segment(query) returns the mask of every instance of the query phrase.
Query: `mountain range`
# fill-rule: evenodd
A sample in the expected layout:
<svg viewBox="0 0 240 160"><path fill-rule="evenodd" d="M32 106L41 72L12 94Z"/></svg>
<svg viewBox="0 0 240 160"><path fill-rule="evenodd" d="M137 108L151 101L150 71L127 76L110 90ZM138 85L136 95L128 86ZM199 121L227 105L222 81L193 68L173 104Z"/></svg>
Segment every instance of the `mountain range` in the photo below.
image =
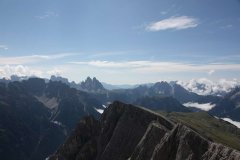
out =
<svg viewBox="0 0 240 160"><path fill-rule="evenodd" d="M216 116L220 117L224 117L229 118L236 121L240 121L240 88L238 87L237 87L229 93L218 103L217 104L214 108L208 112Z"/></svg>
<svg viewBox="0 0 240 160"><path fill-rule="evenodd" d="M235 79L231 80L221 79L218 81L214 82L206 78L202 78L198 79L191 79L193 80L182 82L184 81L172 81L168 83L170 84L175 83L180 85L184 88L190 92L197 93L195 94L202 95L209 95L220 96L224 96L236 87L239 86L240 82L239 81ZM77 83L73 81L71 82L66 78L59 76L52 75L49 79L44 79L47 81L51 80L54 81L60 81L71 86L71 87L76 88L82 90L88 91L92 90L93 91L97 91L96 89L100 90L100 91L105 89L107 90L128 89L132 89L141 86L146 86L150 87L154 85L156 83L136 84L132 85L128 84L119 85L115 85L103 82L98 81L96 78L91 79L90 77L87 77L86 80L81 82ZM29 78L33 78L34 77L21 76L13 75L8 79L4 78L0 79L0 82L21 81ZM90 86L94 88L87 88L83 85L87 82L88 83L93 80L94 79L97 89L92 86Z"/></svg>
<svg viewBox="0 0 240 160"><path fill-rule="evenodd" d="M75 127L80 118L86 115L94 115L97 119L100 115L95 108L102 107L102 104L85 92L80 91L70 87L62 82L57 82L49 81L47 84L44 79L34 78L29 78L31 79L21 81L9 82L8 84L2 83L0 85L0 141L1 148L0 153L1 158L6 159L44 159L58 147Z"/></svg>
<svg viewBox="0 0 240 160"><path fill-rule="evenodd" d="M55 151L66 139L78 125L79 120L88 115L93 117L84 119L95 126L97 123L98 127L94 129L94 136L98 137L100 133L98 129L102 127L100 122L105 113L101 117L101 113L105 110L108 110L108 105L115 101L122 101L116 104L126 106L124 103L132 104L146 108L156 112L165 112L169 114L177 112L183 113L186 118L193 113L201 111L201 109L188 106L184 106L184 104L190 102L204 105L210 104L215 106L207 112L210 114L220 118L229 118L236 121L240 121L239 112L240 98L239 100L240 89L237 87L224 96L204 95L199 95L186 89L176 82L159 82L147 85L141 85L128 89L119 89L109 90L104 88L100 81L95 78L92 79L89 77L81 83L69 82L68 79L56 76L52 76L50 80L33 77L20 77L12 76L12 80L2 79L0 83L0 157L4 159L16 160L15 159L40 160L44 159ZM181 120L170 119L169 123L175 123L168 130L169 133L173 131L175 124L179 122L185 125L185 121L177 116ZM219 142L237 149L235 146L230 145L235 143L227 141ZM91 135L88 131L93 130L87 126L82 126L83 128L87 127L86 134ZM190 116L189 120L190 122L195 119ZM201 135L204 133L197 128ZM196 126L186 125L191 128ZM200 129L205 128L204 124ZM213 139L219 139L209 136ZM145 129L148 125L146 123ZM220 122L218 125L222 125Z"/></svg>

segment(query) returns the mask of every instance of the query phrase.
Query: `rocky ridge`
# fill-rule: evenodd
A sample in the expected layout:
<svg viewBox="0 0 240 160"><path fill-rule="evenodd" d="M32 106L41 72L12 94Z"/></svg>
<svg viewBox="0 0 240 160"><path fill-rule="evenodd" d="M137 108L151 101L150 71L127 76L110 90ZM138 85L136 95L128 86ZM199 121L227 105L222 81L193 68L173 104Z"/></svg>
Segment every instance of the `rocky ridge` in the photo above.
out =
<svg viewBox="0 0 240 160"><path fill-rule="evenodd" d="M146 109L128 104L126 104L116 101L107 108L98 122L92 117L86 117L80 121L79 125L65 143L58 149L54 155L50 157L50 160L78 160L82 159L91 160L142 160L148 159L155 160L161 159L162 160L217 160L221 159L228 160L240 160L240 152L220 144L207 140L199 134L183 124L176 124L168 120L156 113Z"/></svg>

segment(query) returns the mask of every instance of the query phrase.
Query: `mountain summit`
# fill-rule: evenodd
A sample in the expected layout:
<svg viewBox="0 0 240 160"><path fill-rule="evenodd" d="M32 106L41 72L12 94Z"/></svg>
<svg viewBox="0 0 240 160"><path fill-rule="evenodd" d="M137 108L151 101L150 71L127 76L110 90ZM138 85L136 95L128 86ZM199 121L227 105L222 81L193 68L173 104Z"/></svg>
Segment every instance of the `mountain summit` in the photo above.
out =
<svg viewBox="0 0 240 160"><path fill-rule="evenodd" d="M106 90L101 83L101 82L98 81L95 77L92 79L89 77L87 77L87 79L85 81L81 82L81 88L84 90L95 92L99 92L104 91Z"/></svg>
<svg viewBox="0 0 240 160"><path fill-rule="evenodd" d="M240 152L220 144L207 140L198 133L186 126L180 123L174 123L168 120L156 113L146 109L116 101L108 107L103 114L99 122L92 117L86 117L81 120L78 126L73 133L68 139L57 151L54 155L50 157L50 160L68 160L72 159L101 160L146 160L150 159L155 160L161 159L162 160L186 160L184 159L193 160L217 160L221 159L230 160L240 160Z"/></svg>

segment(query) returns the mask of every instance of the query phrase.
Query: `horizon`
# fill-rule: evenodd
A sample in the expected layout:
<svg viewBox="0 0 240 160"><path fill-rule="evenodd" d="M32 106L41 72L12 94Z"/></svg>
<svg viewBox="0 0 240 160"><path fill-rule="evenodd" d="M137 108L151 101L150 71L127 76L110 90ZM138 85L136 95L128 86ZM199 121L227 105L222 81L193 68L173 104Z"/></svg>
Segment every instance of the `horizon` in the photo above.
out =
<svg viewBox="0 0 240 160"><path fill-rule="evenodd" d="M102 81L96 77L92 77L88 76L83 79L80 81L76 81L72 80L67 77L64 77L60 75L52 75L49 77L44 77L46 78L35 76L25 76L11 75L8 79L7 77L1 78L6 80L15 81L19 81L26 80L30 78L41 78L45 80L51 80L52 76L54 76L57 78L61 78L65 79L70 83L75 82L73 83L79 84L84 81L88 78L92 79L96 78L103 86L106 90L112 88L109 86L115 87L121 89L125 89L135 87L142 85L150 85L162 82L172 83L173 82L177 84L182 86L184 88L189 91L194 92L200 95L207 95L211 93L212 92L229 92L236 87L240 87L240 81L237 79L228 80L226 79L220 79L217 81L212 81L206 78L194 79L188 80L190 81L173 80L169 81L165 80L162 80L144 83L140 83L126 84L128 83L122 84L118 84L110 83ZM198 89L198 85L205 85L204 89L199 88ZM17 80L15 78L17 77L13 77L13 80L11 76L16 76L21 79Z"/></svg>
<svg viewBox="0 0 240 160"><path fill-rule="evenodd" d="M135 84L152 83L162 81L190 81L194 79L207 79L214 82L223 80L239 82L240 60L240 14L240 1L210 0L199 1L195 0L185 0L180 2L176 0L162 1L153 0L149 1L140 0L126 1L115 1L105 0L93 3L86 0L60 1L54 0L50 1L46 0L39 2L28 0L21 1L15 0L10 1L0 0L0 17L1 21L0 32L0 78L7 77L14 74L21 76L35 76L48 79L51 75L58 75L67 78L71 81L80 82L87 77L95 77L102 82L118 85L125 84Z"/></svg>

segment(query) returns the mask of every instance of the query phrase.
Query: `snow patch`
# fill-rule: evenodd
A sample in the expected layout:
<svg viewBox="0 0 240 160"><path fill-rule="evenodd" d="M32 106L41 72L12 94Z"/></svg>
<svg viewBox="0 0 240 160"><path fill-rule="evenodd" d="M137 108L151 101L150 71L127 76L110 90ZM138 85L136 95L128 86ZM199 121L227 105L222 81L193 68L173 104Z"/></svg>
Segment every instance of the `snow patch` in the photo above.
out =
<svg viewBox="0 0 240 160"><path fill-rule="evenodd" d="M63 126L61 122L57 121L50 121L53 123L60 126Z"/></svg>
<svg viewBox="0 0 240 160"><path fill-rule="evenodd" d="M220 118L223 119L225 121L226 121L236 126L236 127L240 128L240 122L231 120L230 118Z"/></svg>
<svg viewBox="0 0 240 160"><path fill-rule="evenodd" d="M51 109L56 108L57 108L59 104L57 98L55 97L49 98L45 95L41 95L43 96L35 96L35 97L39 102L43 103L46 107Z"/></svg>
<svg viewBox="0 0 240 160"><path fill-rule="evenodd" d="M202 104L194 102L189 102L182 104L187 107L192 107L200 109L206 111L208 111L214 107L215 107L215 104L207 103Z"/></svg>
<svg viewBox="0 0 240 160"><path fill-rule="evenodd" d="M103 109L99 109L95 108L95 110L101 114L105 111Z"/></svg>

